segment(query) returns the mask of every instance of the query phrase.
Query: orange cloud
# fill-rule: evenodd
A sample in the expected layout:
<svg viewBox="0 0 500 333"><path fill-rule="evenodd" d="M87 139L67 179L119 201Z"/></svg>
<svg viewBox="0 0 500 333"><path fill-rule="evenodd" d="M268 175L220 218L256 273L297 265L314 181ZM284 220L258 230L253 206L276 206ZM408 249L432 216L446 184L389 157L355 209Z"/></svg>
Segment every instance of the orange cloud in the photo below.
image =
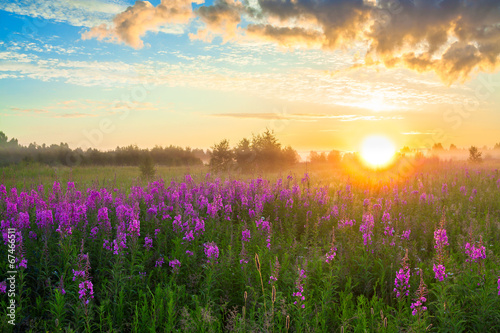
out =
<svg viewBox="0 0 500 333"><path fill-rule="evenodd" d="M111 26L104 24L97 26L82 34L82 39L88 39L95 38L101 41L106 40L113 42L121 42L129 45L137 49L143 48L144 44L141 39L148 31L155 30L164 25L169 24L181 24L188 23L194 16L192 9L192 0L163 0L156 8L148 1L136 1L134 5L128 8L123 12L115 16ZM204 0L198 0L200 4Z"/></svg>

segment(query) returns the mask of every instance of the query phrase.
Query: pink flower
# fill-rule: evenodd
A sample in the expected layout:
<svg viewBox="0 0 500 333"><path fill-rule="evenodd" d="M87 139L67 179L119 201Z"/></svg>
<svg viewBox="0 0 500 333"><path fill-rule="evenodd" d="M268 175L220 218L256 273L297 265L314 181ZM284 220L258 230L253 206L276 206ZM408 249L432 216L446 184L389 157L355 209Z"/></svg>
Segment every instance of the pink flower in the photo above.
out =
<svg viewBox="0 0 500 333"><path fill-rule="evenodd" d="M215 242L211 242L209 243L205 243L204 246L204 251L208 259L207 262L209 263L214 262L216 263L219 256L219 250Z"/></svg>
<svg viewBox="0 0 500 333"><path fill-rule="evenodd" d="M171 267L174 274L177 274L181 266L181 262L177 259L175 259L169 262L169 266Z"/></svg>
<svg viewBox="0 0 500 333"><path fill-rule="evenodd" d="M251 234L249 229L246 229L242 231L242 241L245 242L249 242L251 237Z"/></svg>
<svg viewBox="0 0 500 333"><path fill-rule="evenodd" d="M444 279L445 278L449 276L445 273L445 269L444 265L440 264L439 263L436 267L435 263L433 266L433 270L435 273L435 278L439 280L439 281L443 281Z"/></svg>

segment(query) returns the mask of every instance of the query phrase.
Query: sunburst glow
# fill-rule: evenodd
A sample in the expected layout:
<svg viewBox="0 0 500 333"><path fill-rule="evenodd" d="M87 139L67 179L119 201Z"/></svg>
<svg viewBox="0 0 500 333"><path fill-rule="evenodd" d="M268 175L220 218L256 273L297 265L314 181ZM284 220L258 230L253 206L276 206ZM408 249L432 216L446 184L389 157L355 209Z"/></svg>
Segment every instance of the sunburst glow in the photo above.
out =
<svg viewBox="0 0 500 333"><path fill-rule="evenodd" d="M373 135L368 137L363 140L361 147L361 155L364 161L369 165L373 167L379 167L387 165L394 157L396 151L395 146L391 140L384 136L377 135Z"/></svg>

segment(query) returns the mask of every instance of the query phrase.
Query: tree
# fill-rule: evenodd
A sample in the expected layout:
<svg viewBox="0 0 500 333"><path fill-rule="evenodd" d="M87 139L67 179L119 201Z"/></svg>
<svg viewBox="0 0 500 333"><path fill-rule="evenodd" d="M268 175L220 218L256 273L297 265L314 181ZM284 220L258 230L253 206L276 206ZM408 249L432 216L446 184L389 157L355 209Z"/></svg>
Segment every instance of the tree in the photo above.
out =
<svg viewBox="0 0 500 333"><path fill-rule="evenodd" d="M149 180L153 178L155 174L156 171L154 166L154 162L150 154L146 154L141 163L139 167L140 169L142 178L145 179Z"/></svg>
<svg viewBox="0 0 500 333"><path fill-rule="evenodd" d="M494 147L494 149L500 149L500 142L498 143L496 143Z"/></svg>
<svg viewBox="0 0 500 333"><path fill-rule="evenodd" d="M251 143L248 139L244 138L238 144L234 149L234 158L239 169L245 172L250 170L255 163L255 154L251 148Z"/></svg>
<svg viewBox="0 0 500 333"><path fill-rule="evenodd" d="M0 131L0 147L3 146L5 146L7 144L8 138L4 133L5 132Z"/></svg>
<svg viewBox="0 0 500 333"><path fill-rule="evenodd" d="M299 154L290 146L287 146L282 150L283 160L286 166L291 166L299 162L300 158Z"/></svg>
<svg viewBox="0 0 500 333"><path fill-rule="evenodd" d="M278 141L273 131L266 129L266 131L259 135L253 135L251 146L253 153L254 151L255 156L256 166L264 170L273 170L277 168L280 164L281 155L282 151L281 149L281 145Z"/></svg>
<svg viewBox="0 0 500 333"><path fill-rule="evenodd" d="M325 152L318 153L314 151L311 151L309 155L309 161L313 164L325 164L327 161L327 156Z"/></svg>
<svg viewBox="0 0 500 333"><path fill-rule="evenodd" d="M232 165L233 161L233 152L230 147L228 139L225 139L211 147L212 151L210 162L210 168L215 171L225 171L229 169Z"/></svg>
<svg viewBox="0 0 500 333"><path fill-rule="evenodd" d="M455 144L450 144L450 148L449 149L450 151L457 150L457 148Z"/></svg>
<svg viewBox="0 0 500 333"><path fill-rule="evenodd" d="M341 155L339 151L335 150L332 150L328 153L327 160L328 163L333 165L338 164L341 162Z"/></svg>
<svg viewBox="0 0 500 333"><path fill-rule="evenodd" d="M435 143L432 148L432 150L442 150L440 151L444 150L444 149L441 143Z"/></svg>
<svg viewBox="0 0 500 333"><path fill-rule="evenodd" d="M482 154L478 149L477 147L473 146L472 145L469 149L469 160L470 162L477 163L482 162Z"/></svg>

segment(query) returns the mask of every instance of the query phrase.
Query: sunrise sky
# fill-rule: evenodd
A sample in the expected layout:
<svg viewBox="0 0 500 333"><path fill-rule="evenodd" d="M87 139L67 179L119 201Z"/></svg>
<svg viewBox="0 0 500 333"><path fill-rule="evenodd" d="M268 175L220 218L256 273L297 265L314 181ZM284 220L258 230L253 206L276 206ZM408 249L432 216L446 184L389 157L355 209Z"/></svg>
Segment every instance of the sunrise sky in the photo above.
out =
<svg viewBox="0 0 500 333"><path fill-rule="evenodd" d="M500 139L500 2L488 0L385 1L309 0L191 1L185 0L141 1L103 0L32 0L10 1L0 0L0 130L24 144L66 142L72 147L108 149L133 144L143 147L174 145L207 148L226 137L233 146L241 139L268 128L274 130L280 142L301 151L339 149L356 151L366 135L382 134L390 138L399 148L405 145L423 148L440 141L445 146L495 145Z"/></svg>

